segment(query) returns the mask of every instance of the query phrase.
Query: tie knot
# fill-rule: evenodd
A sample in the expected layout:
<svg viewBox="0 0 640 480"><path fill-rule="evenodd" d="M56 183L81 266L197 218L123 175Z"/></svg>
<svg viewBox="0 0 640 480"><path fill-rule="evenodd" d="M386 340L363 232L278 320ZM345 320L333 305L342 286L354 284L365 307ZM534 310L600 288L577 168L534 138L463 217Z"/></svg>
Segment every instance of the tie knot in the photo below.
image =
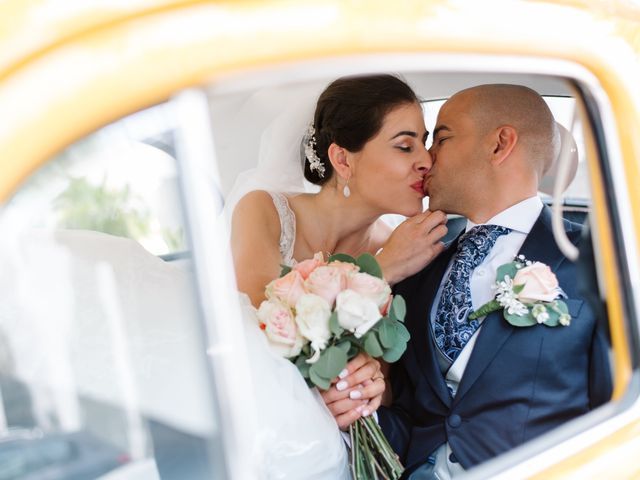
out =
<svg viewBox="0 0 640 480"><path fill-rule="evenodd" d="M461 237L458 246L458 253L464 255L477 255L484 258L488 252L492 249L498 237L508 233L512 230L504 226L492 225L479 225L474 227Z"/></svg>

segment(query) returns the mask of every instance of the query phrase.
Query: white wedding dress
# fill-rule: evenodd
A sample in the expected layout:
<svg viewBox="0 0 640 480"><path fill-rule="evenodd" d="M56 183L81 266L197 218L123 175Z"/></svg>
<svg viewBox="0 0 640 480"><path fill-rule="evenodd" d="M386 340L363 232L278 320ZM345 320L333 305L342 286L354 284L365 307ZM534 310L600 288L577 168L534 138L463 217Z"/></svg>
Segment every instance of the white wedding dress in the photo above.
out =
<svg viewBox="0 0 640 480"><path fill-rule="evenodd" d="M264 334L259 328L254 308L245 294L241 294L241 298L248 350L252 367L253 387L258 399L258 435L254 443L254 461L266 479L286 479L331 480L350 479L347 449L336 423L316 389L310 389L293 363L271 351ZM284 195L271 193L280 217L281 227L280 251L285 264L291 264L295 237L295 218Z"/></svg>

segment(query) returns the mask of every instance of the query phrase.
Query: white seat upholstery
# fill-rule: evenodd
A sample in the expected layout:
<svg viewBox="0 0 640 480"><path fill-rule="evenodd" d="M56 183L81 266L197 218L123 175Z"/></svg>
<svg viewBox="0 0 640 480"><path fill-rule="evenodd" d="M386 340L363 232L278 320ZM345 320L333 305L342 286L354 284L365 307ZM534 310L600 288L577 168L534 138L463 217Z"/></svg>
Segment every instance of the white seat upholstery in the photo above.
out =
<svg viewBox="0 0 640 480"><path fill-rule="evenodd" d="M558 171L558 167L561 158L567 155L571 164L568 176L562 191L567 189L575 177L577 171L579 158L578 155L577 145L573 136L564 126L556 122L558 128L560 133L561 143L561 147L558 155L554 162L549 166L539 185L539 191L549 195L553 195L553 191Z"/></svg>

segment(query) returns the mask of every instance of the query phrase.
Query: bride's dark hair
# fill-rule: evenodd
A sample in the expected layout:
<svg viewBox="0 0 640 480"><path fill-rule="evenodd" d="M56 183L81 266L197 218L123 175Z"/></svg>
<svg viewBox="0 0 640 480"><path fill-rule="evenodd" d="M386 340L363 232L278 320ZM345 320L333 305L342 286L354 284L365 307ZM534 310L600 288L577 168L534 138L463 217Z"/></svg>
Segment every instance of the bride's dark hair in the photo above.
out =
<svg viewBox="0 0 640 480"><path fill-rule="evenodd" d="M304 175L307 180L317 185L323 185L332 177L333 169L328 157L328 149L331 144L335 143L351 152L358 152L364 147L365 143L375 136L381 129L385 115L395 107L409 103L419 103L419 99L410 87L398 77L386 74L346 77L340 78L331 83L322 93L318 99L313 121L316 141L315 152L325 168L324 177L320 176L317 169L311 170L309 159L305 159Z"/></svg>

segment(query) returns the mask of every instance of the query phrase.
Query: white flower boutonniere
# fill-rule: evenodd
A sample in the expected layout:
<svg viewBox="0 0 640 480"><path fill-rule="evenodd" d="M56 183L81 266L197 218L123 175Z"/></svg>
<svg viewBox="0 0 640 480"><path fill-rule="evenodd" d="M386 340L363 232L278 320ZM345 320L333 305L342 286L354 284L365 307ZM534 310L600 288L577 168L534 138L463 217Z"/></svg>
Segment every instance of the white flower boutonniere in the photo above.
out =
<svg viewBox="0 0 640 480"><path fill-rule="evenodd" d="M538 324L544 324L551 327L570 325L571 317L568 312L567 304L559 299L564 293L558 284L556 276L547 265L540 262L532 262L519 255L514 261L500 266L497 271L496 283L493 288L497 291L496 298L485 304L468 316L470 320L476 319L494 311L503 309L504 318L512 325L518 327L526 327Z"/></svg>

